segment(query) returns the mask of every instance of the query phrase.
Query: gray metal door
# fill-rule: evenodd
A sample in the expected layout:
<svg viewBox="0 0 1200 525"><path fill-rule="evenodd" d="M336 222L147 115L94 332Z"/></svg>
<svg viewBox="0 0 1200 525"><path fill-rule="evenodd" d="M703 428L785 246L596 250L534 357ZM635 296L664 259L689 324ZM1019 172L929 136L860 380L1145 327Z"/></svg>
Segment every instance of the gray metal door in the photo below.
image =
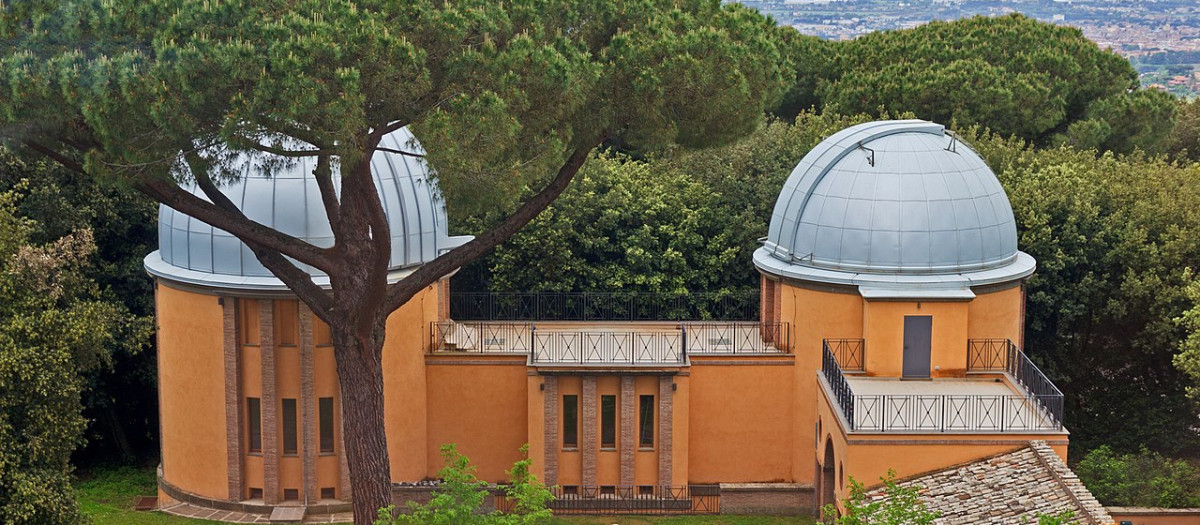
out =
<svg viewBox="0 0 1200 525"><path fill-rule="evenodd" d="M924 379L930 378L931 340L931 334L932 316L905 316L904 325L903 378Z"/></svg>

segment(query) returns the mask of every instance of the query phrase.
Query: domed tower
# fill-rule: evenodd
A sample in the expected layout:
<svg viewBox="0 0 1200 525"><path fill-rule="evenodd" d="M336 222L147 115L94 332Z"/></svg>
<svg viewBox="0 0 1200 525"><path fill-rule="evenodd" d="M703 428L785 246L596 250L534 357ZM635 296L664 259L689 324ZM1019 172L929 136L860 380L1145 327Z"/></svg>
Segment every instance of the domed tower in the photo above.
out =
<svg viewBox="0 0 1200 525"><path fill-rule="evenodd" d="M163 205L159 216L159 249L145 258L145 269L155 278L162 461L159 474L160 498L204 507L262 513L279 504L337 509L349 497L340 426L340 398L329 329L257 260L249 248L232 235ZM445 281L423 291L389 317L384 353L387 430L395 480L423 480L428 470L425 460L424 356L428 324L445 317ZM389 222L392 244L389 281L397 281L421 265L470 238L448 236L444 203L423 159L378 151L372 159L372 172ZM333 246L334 240L313 173L315 158L290 159L267 170L262 163L244 157L236 179L219 187L250 219L321 247ZM394 150L420 150L410 133L404 128L385 137L381 145ZM302 266L318 285L328 286L329 278L317 269ZM208 200L193 183L188 190Z"/></svg>
<svg viewBox="0 0 1200 525"><path fill-rule="evenodd" d="M762 276L764 320L791 323L797 365L798 418L816 429L796 432L799 450L816 450L815 484L819 503L833 503L846 495L848 475L869 483L894 468L902 478L1006 451L1016 444L1055 435L1056 450L1065 458L1066 440L1061 424L1062 395L1021 353L1025 281L1035 270L1035 259L1018 250L1014 216L1003 188L981 157L968 145L938 124L917 120L869 122L834 133L806 155L789 177L775 206L767 237L753 259Z"/></svg>

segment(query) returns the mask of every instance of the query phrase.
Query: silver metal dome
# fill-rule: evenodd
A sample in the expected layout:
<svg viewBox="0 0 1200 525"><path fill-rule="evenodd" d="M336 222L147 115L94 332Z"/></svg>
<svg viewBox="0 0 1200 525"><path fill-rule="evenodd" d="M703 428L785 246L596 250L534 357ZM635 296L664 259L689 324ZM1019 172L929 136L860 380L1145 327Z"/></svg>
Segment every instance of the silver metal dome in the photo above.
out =
<svg viewBox="0 0 1200 525"><path fill-rule="evenodd" d="M790 175L778 199L763 247L755 255L756 264L765 271L820 281L846 284L887 283L935 284L996 282L1026 276L1033 271L1033 259L1018 251L1014 216L1005 192L988 166L967 144L947 133L942 125L918 120L872 122L849 127L826 139L809 152Z"/></svg>
<svg viewBox="0 0 1200 525"><path fill-rule="evenodd" d="M401 278L410 269L432 260L445 250L461 245L472 238L468 236L448 237L444 201L423 159L379 150L372 158L372 171L388 220L392 240L390 265L393 279ZM151 274L176 281L207 286L253 290L286 290L285 286L259 263L249 248L234 236L162 204L159 211L159 249L145 258L145 267ZM245 161L236 180L219 185L221 189L250 219L321 247L332 247L334 239L313 173L316 158L302 157L265 170L262 162ZM384 136L381 147L419 153L424 152L406 128ZM315 268L301 265L320 285L328 285L328 277ZM193 182L181 185L193 194L209 200ZM334 169L335 188L340 188L340 178Z"/></svg>

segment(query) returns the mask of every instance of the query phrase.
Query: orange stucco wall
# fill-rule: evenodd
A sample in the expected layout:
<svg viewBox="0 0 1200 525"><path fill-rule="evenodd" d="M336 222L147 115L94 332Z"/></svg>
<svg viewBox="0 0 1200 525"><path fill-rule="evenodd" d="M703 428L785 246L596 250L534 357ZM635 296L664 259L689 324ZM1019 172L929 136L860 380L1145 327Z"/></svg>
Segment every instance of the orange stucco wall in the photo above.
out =
<svg viewBox="0 0 1200 525"><path fill-rule="evenodd" d="M424 479L431 472L426 452L429 447L427 422L428 412L425 354L428 343L430 323L437 320L438 304L438 286L433 285L420 292L388 318L383 356L383 367L385 406L385 422L393 481L416 481ZM441 466L439 461L431 470L435 471Z"/></svg>
<svg viewBox="0 0 1200 525"><path fill-rule="evenodd" d="M863 337L863 299L856 293L840 293L799 287L784 283L780 290L781 320L791 324L791 341L795 362L792 374L794 415L792 421L793 444L790 455L792 478L797 483L811 484L815 482L814 473L813 452L816 448L814 425L816 418L816 404L813 394L816 387L814 370L820 370L823 339L858 339ZM869 343L865 352L871 352Z"/></svg>
<svg viewBox="0 0 1200 525"><path fill-rule="evenodd" d="M760 356L749 358L725 358L693 357L691 370L688 405L689 417L688 461L689 481L695 483L740 482L783 482L792 480L792 467L788 451L792 450L792 432L794 413L794 367L790 356L767 358Z"/></svg>
<svg viewBox="0 0 1200 525"><path fill-rule="evenodd" d="M1109 507L1109 512L1115 523L1120 523L1127 520L1134 525L1200 525L1200 509L1142 509L1128 508L1119 510Z"/></svg>
<svg viewBox="0 0 1200 525"><path fill-rule="evenodd" d="M905 316L932 316L930 368L932 377L964 376L966 367L967 329L968 306L966 302L890 302L876 301L865 303L863 315L864 334L867 342L865 361L867 374L874 376L897 377L902 375Z"/></svg>
<svg viewBox="0 0 1200 525"><path fill-rule="evenodd" d="M428 428L427 476L434 477L443 464L439 448L446 443L455 443L459 452L470 458L477 469L476 475L484 481L499 482L507 480L506 472L520 457L519 448L528 441L528 383L524 356L492 356L467 358L435 356L429 358L427 370Z"/></svg>
<svg viewBox="0 0 1200 525"><path fill-rule="evenodd" d="M972 339L1009 339L1020 344L1022 322L1022 291L1018 284L1006 289L978 294L975 299L968 303L968 337Z"/></svg>
<svg viewBox="0 0 1200 525"><path fill-rule="evenodd" d="M217 297L189 292L158 284L156 296L158 331L158 373L163 475L168 483L205 497L224 499L228 496L228 476L226 449L225 388L222 307Z"/></svg>

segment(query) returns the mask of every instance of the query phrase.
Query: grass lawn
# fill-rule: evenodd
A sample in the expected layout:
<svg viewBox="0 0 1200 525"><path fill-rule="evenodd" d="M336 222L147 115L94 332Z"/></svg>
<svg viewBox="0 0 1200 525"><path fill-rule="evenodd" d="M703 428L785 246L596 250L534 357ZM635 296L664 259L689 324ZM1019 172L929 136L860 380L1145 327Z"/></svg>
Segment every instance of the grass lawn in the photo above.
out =
<svg viewBox="0 0 1200 525"><path fill-rule="evenodd" d="M86 476L76 485L83 512L91 517L95 525L212 525L218 522L177 517L157 512L139 512L131 510L136 497L156 494L154 469L123 468L98 470ZM663 517L641 516L591 516L555 518L553 525L790 525L812 525L816 522L810 517L715 516L683 516Z"/></svg>

